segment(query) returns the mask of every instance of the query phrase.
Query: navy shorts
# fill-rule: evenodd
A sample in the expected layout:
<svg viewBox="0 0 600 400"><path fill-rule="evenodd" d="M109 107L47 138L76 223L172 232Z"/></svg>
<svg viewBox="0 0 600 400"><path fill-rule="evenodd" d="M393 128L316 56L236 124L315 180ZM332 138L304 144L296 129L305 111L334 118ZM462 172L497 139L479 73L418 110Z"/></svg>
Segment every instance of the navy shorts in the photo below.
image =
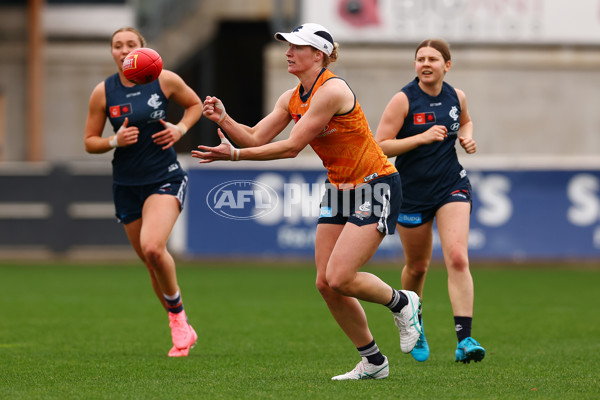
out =
<svg viewBox="0 0 600 400"><path fill-rule="evenodd" d="M160 182L146 185L123 185L113 184L113 195L117 218L120 223L127 224L141 218L143 205L145 201L150 195L157 194L165 194L175 196L179 201L181 210L183 209L184 201L187 190L187 183L188 179L186 175L180 180Z"/></svg>
<svg viewBox="0 0 600 400"><path fill-rule="evenodd" d="M327 180L326 189L320 207L319 224L334 224L343 225L349 222L359 226L377 223L377 229L384 234L395 234L395 225L402 201L402 193L400 176L397 172L393 174L371 181L354 189L344 190L339 190Z"/></svg>
<svg viewBox="0 0 600 400"><path fill-rule="evenodd" d="M468 179L461 179L452 189L448 195L442 199L439 203L432 207L428 207L423 205L412 205L406 203L402 204L402 209L398 217L398 224L408 228L420 226L433 219L439 208L446 204L454 202L468 202L472 207L472 191L470 183Z"/></svg>

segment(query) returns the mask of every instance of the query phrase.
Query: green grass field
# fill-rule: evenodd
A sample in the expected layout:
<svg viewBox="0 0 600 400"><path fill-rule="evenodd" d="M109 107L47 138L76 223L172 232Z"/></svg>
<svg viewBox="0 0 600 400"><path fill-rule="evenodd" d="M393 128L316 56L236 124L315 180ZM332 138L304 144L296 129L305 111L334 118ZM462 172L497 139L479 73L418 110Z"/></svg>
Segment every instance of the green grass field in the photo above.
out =
<svg viewBox="0 0 600 400"><path fill-rule="evenodd" d="M215 265L180 264L178 272L188 316L200 337L188 358L169 359L166 355L171 345L167 317L152 293L145 269L137 264L112 265L4 264L0 268L0 399L427 399L598 399L600 395L600 295L600 269L575 267L473 266L476 294L473 336L488 350L483 363L460 364L453 362L456 340L446 286L446 270L432 267L425 290L424 312L425 326L432 352L429 361L420 364L399 350L398 334L389 311L382 306L365 304L370 325L379 347L390 360L390 378L376 381L332 382L329 377L352 369L360 357L336 324L314 286L314 270L310 264L286 263L265 265L236 263ZM387 265L370 265L366 270L375 272L390 284L399 286L400 270Z"/></svg>

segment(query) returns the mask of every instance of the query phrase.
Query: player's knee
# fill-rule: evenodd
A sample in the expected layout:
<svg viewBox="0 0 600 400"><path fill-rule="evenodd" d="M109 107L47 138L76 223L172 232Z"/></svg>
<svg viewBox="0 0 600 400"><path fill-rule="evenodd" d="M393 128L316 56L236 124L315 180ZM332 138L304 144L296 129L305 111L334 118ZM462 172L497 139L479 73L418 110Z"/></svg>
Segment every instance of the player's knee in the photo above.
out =
<svg viewBox="0 0 600 400"><path fill-rule="evenodd" d="M452 252L446 257L449 263L448 267L456 271L464 271L469 269L468 258L464 251L457 250Z"/></svg>
<svg viewBox="0 0 600 400"><path fill-rule="evenodd" d="M352 294L352 286L351 284L353 280L348 276L344 274L336 273L327 273L327 283L330 288L337 293L349 296L353 295Z"/></svg>
<svg viewBox="0 0 600 400"><path fill-rule="evenodd" d="M323 298L327 301L328 297L329 298L335 293L333 289L332 289L324 278L318 278L315 284L317 289Z"/></svg>
<svg viewBox="0 0 600 400"><path fill-rule="evenodd" d="M328 285L326 280L320 277L317 277L315 284L316 287L319 292L322 293L330 289Z"/></svg>
<svg viewBox="0 0 600 400"><path fill-rule="evenodd" d="M430 264L430 259L424 259L422 260L413 261L409 264L407 264L405 268L407 273L409 273L412 277L416 278L420 278L426 275Z"/></svg>
<svg viewBox="0 0 600 400"><path fill-rule="evenodd" d="M149 264L154 265L158 264L161 258L164 251L164 247L158 243L154 242L148 242L143 245L142 250L145 258Z"/></svg>

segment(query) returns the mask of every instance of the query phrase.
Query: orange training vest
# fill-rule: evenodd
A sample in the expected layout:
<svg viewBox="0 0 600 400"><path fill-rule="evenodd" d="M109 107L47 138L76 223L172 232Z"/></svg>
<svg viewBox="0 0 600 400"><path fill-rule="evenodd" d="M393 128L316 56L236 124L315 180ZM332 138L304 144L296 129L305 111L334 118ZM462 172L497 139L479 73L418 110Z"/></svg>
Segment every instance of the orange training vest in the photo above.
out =
<svg viewBox="0 0 600 400"><path fill-rule="evenodd" d="M397 172L395 166L390 162L377 143L374 138L362 109L355 96L355 106L350 112L339 115L334 115L328 124L318 136L309 143L320 158L328 172L329 181L340 189L352 188L376 178L388 175ZM311 100L316 92L327 80L335 78L341 79L325 68L314 84L307 100L303 102L300 96L300 83L289 101L288 110L296 123L309 108Z"/></svg>

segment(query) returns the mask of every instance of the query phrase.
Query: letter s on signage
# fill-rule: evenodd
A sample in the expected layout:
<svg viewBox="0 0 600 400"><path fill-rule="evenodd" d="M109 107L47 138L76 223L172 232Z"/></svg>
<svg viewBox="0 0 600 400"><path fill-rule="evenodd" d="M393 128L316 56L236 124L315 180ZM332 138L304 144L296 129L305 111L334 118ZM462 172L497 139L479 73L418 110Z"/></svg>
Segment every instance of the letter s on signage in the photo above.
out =
<svg viewBox="0 0 600 400"><path fill-rule="evenodd" d="M569 182L567 186L567 195L572 204L567 211L567 218L569 222L577 226L588 226L597 222L600 218L600 177L585 173L574 175Z"/></svg>
<svg viewBox="0 0 600 400"><path fill-rule="evenodd" d="M494 227L503 225L511 218L513 211L512 201L508 195L511 188L511 181L505 176L497 174L491 174L484 176L470 176L477 190L477 194L481 205L477 211L477 216L478 220L481 224Z"/></svg>

